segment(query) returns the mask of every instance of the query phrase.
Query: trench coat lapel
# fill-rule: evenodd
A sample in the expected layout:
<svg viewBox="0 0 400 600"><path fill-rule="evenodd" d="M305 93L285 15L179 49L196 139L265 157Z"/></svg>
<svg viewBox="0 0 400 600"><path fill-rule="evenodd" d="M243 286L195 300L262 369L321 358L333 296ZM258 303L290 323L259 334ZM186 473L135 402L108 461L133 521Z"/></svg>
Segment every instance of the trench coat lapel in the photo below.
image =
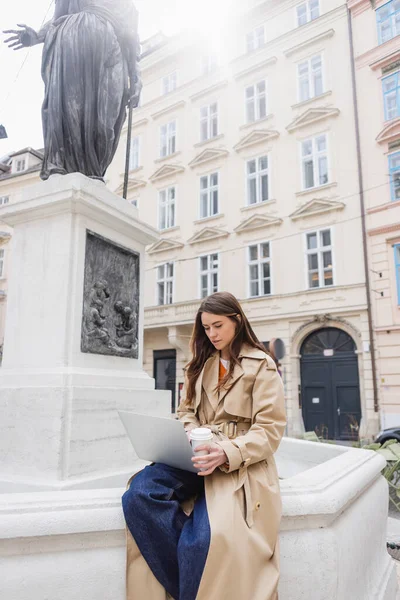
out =
<svg viewBox="0 0 400 600"><path fill-rule="evenodd" d="M219 394L218 404L223 401L226 395L238 380L243 376L244 372L244 371L240 363L239 364L235 364L232 376L221 390Z"/></svg>
<svg viewBox="0 0 400 600"><path fill-rule="evenodd" d="M206 381L208 390L212 389L210 376L209 373L215 366L215 364L219 364L218 358L219 354L217 353L208 358L196 382L195 389L195 406L196 412L201 401L202 391L204 385L204 381ZM217 385L218 375L215 381L214 387ZM210 399L211 402L211 396Z"/></svg>
<svg viewBox="0 0 400 600"><path fill-rule="evenodd" d="M212 406L215 411L217 407L219 402L218 396L218 392L214 391L218 383L219 373L219 353L216 353L208 360L203 370L203 375L202 386L205 391Z"/></svg>

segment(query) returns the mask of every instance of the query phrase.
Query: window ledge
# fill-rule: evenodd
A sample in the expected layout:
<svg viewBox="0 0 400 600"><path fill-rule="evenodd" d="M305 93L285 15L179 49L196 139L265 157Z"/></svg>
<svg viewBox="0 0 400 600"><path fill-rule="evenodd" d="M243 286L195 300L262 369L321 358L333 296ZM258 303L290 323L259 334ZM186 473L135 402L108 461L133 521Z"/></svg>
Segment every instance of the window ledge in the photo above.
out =
<svg viewBox="0 0 400 600"><path fill-rule="evenodd" d="M333 284L335 285L327 286L321 286L314 288L307 288L302 292L306 293L312 293L329 290L338 288L339 287L338 284Z"/></svg>
<svg viewBox="0 0 400 600"><path fill-rule="evenodd" d="M137 173L143 170L144 167L142 166L140 166L134 169L129 170L128 175L132 175ZM120 176L122 176L122 178L125 174L125 172L121 173L120 172Z"/></svg>
<svg viewBox="0 0 400 600"><path fill-rule="evenodd" d="M252 127L256 127L260 124L270 120L274 115L271 113L264 117L255 121L250 122L240 126L240 130L244 130L248 129Z"/></svg>
<svg viewBox="0 0 400 600"><path fill-rule="evenodd" d="M160 157L160 158L154 160L154 163L158 164L169 160L181 154L181 151L177 151L164 157Z"/></svg>
<svg viewBox="0 0 400 600"><path fill-rule="evenodd" d="M175 226L164 229L158 229L159 233L162 234L171 232L176 231L180 229L180 226Z"/></svg>
<svg viewBox="0 0 400 600"><path fill-rule="evenodd" d="M301 108L314 102L329 96L332 95L332 91L330 90L326 92L317 96L315 96L304 101L299 102L291 106L292 110L293 109Z"/></svg>
<svg viewBox="0 0 400 600"><path fill-rule="evenodd" d="M333 182L331 183L325 184L321 186L317 186L300 191L295 194L297 197L302 196L304 196L308 194L312 194L316 192L328 189L335 187L337 187L337 182Z"/></svg>
<svg viewBox="0 0 400 600"><path fill-rule="evenodd" d="M266 201L253 204L244 206L240 208L240 211L243 212L262 207L273 205L277 203L277 199L271 199Z"/></svg>
<svg viewBox="0 0 400 600"><path fill-rule="evenodd" d="M225 215L222 213L217 213L219 214L209 216L207 217L200 218L193 221L194 224L201 224L205 222L206 222L223 218Z"/></svg>
<svg viewBox="0 0 400 600"><path fill-rule="evenodd" d="M201 147L208 144L219 140L220 139L224 138L224 134L219 134L219 135L212 138L209 138L206 140L201 141L195 144L194 143L194 147Z"/></svg>

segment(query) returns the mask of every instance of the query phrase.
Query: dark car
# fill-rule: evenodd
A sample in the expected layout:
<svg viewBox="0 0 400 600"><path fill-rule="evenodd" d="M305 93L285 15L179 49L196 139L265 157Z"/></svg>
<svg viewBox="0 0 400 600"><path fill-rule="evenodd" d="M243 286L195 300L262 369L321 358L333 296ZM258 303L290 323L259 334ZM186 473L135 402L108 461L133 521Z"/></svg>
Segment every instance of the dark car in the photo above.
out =
<svg viewBox="0 0 400 600"><path fill-rule="evenodd" d="M392 428L386 429L381 431L376 438L376 442L382 444L389 440L393 439L399 441L400 443L400 427L394 427Z"/></svg>

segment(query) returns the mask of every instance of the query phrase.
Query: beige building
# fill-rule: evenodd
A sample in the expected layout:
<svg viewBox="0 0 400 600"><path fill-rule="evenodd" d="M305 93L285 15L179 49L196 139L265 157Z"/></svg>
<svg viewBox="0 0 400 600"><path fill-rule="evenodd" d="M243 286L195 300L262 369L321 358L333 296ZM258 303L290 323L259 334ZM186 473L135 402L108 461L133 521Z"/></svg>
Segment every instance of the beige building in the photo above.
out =
<svg viewBox="0 0 400 600"><path fill-rule="evenodd" d="M326 437L348 439L356 436L360 427L363 435L374 434L379 427L374 396L365 279L347 4L340 0L256 0L236 3L243 12L225 23L224 31L203 40L193 34L166 39L159 35L145 43L142 67L144 88L141 105L134 114L128 197L138 207L140 218L160 229L160 240L148 250L145 298L145 358L147 371L155 376L158 386L172 388L176 406L183 377L182 368L190 356L188 345L193 319L202 297L217 290L229 290L240 299L260 340L267 342L276 336L284 340L288 352L282 363L289 421L288 434L314 429ZM126 131L108 175L108 186L121 193L125 161Z"/></svg>
<svg viewBox="0 0 400 600"><path fill-rule="evenodd" d="M376 1L374 8L369 0L350 0L349 4L352 14L361 147L362 165L370 266L371 292L379 374L381 419L383 427L398 426L400 422L400 0Z"/></svg>

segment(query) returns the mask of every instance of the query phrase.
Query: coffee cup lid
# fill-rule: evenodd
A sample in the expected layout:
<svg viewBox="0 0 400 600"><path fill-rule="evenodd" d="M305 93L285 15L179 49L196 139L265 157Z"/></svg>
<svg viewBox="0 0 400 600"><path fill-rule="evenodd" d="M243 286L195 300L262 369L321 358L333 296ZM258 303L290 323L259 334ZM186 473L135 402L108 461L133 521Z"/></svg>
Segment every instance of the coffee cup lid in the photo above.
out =
<svg viewBox="0 0 400 600"><path fill-rule="evenodd" d="M212 437L212 431L208 428L195 428L190 431L190 435L192 438L192 436L196 438L198 440L202 440L202 439L206 440L210 438L211 435Z"/></svg>

